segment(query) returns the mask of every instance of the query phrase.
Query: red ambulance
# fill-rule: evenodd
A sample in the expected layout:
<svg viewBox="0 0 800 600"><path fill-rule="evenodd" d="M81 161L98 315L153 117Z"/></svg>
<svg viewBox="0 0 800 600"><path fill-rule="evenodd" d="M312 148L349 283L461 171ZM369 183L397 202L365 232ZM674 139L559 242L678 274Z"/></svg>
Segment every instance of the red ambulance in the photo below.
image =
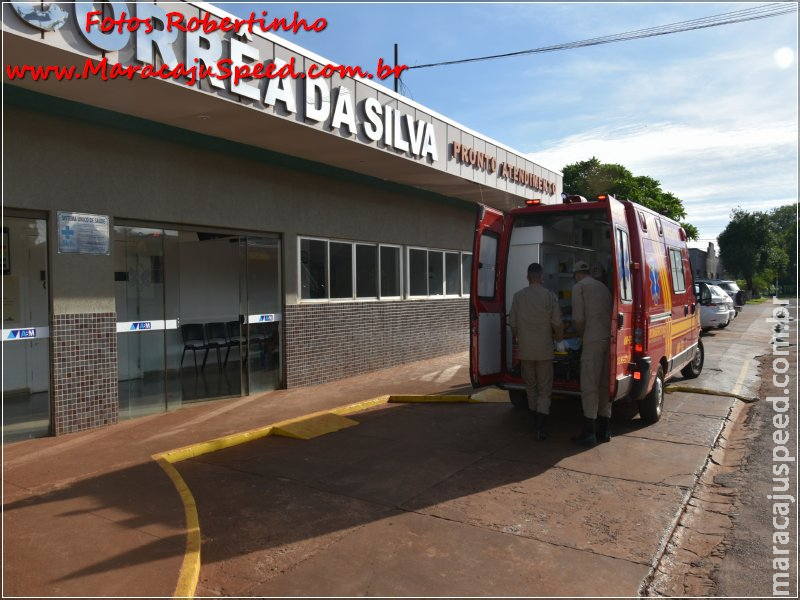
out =
<svg viewBox="0 0 800 600"><path fill-rule="evenodd" d="M574 263L584 261L590 265L593 276L607 284L612 294L609 385L611 399L636 401L642 420L656 423L662 414L665 381L678 374L690 379L698 376L703 368L704 354L700 334L699 305L695 297L685 232L678 223L638 204L603 195L590 202L580 196L562 195L563 203L546 205L532 199L527 206L505 213L480 205L475 230L471 286L470 327L470 376L474 387L493 385L509 390L511 402L520 409L528 406L508 317L514 293L527 285L527 265L537 261L544 269L544 285L557 295L567 329L566 349L556 353L554 364L554 393L579 394L580 339L569 329Z"/></svg>

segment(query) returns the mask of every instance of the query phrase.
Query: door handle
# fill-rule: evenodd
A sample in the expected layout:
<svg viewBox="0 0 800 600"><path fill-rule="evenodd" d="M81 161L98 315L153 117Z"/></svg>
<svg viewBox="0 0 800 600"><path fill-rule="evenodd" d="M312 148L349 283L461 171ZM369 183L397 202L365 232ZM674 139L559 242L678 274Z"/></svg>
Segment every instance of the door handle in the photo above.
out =
<svg viewBox="0 0 800 600"><path fill-rule="evenodd" d="M622 329L624 325L624 313L619 312L621 313L618 313L618 329Z"/></svg>

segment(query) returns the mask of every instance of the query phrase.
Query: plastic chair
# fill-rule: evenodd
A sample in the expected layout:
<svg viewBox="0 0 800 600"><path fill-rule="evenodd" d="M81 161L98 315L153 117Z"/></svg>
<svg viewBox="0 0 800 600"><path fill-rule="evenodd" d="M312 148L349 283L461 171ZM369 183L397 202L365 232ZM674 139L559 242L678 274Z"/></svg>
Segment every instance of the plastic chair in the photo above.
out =
<svg viewBox="0 0 800 600"><path fill-rule="evenodd" d="M181 368L187 350L192 350L194 358L195 370L197 370L197 363L196 354L197 350L205 350L203 365L204 368L209 348L206 341L204 329L203 325L199 324L184 324L180 326L181 335L184 345L183 351L180 364Z"/></svg>
<svg viewBox="0 0 800 600"><path fill-rule="evenodd" d="M218 368L223 368L220 349L224 347L229 349L229 339L227 335L226 325L222 322L205 323L205 331L208 348L215 348L217 353L218 361ZM203 360L203 370L207 360ZM208 354L208 350L206 352L206 359ZM227 362L227 353L226 358L225 365Z"/></svg>

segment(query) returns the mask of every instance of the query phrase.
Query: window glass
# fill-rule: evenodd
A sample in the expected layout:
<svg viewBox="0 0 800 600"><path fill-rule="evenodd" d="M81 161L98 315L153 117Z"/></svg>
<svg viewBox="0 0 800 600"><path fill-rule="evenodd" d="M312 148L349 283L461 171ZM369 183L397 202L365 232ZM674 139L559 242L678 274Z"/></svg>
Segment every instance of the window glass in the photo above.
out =
<svg viewBox="0 0 800 600"><path fill-rule="evenodd" d="M361 298L370 297L374 298L378 296L377 281L377 246L358 244L356 246L356 296Z"/></svg>
<svg viewBox="0 0 800 600"><path fill-rule="evenodd" d="M628 233L621 229L617 229L618 274L620 285L620 301L632 301L632 296L630 266L630 258Z"/></svg>
<svg viewBox="0 0 800 600"><path fill-rule="evenodd" d="M460 255L457 253L452 253L448 252L445 256L445 276L446 286L445 293L448 295L457 295L460 293L461 285L461 274Z"/></svg>
<svg viewBox="0 0 800 600"><path fill-rule="evenodd" d="M685 275L680 249L669 248L671 273L674 293L680 293L685 292Z"/></svg>
<svg viewBox="0 0 800 600"><path fill-rule="evenodd" d="M318 240L301 239L300 246L301 295L301 299L321 299L327 297L326 273L327 261L327 242Z"/></svg>
<svg viewBox="0 0 800 600"><path fill-rule="evenodd" d="M382 246L380 249L380 293L381 297L397 297L401 296L401 287L400 248Z"/></svg>
<svg viewBox="0 0 800 600"><path fill-rule="evenodd" d="M429 284L429 295L443 295L444 291L444 253L439 251L429 251L428 256Z"/></svg>
<svg viewBox="0 0 800 600"><path fill-rule="evenodd" d="M479 297L486 298L494 298L495 294L495 278L497 259L497 253L498 239L495 233L482 233L480 241L480 250L479 257L477 290Z"/></svg>
<svg viewBox="0 0 800 600"><path fill-rule="evenodd" d="M462 295L470 295L472 262L472 255L470 254L466 253L461 255L462 273Z"/></svg>
<svg viewBox="0 0 800 600"><path fill-rule="evenodd" d="M427 296L428 292L427 251L418 249L409 249L409 294L412 296Z"/></svg>
<svg viewBox="0 0 800 600"><path fill-rule="evenodd" d="M334 242L330 242L330 298L353 298L353 259L352 244L348 243Z"/></svg>

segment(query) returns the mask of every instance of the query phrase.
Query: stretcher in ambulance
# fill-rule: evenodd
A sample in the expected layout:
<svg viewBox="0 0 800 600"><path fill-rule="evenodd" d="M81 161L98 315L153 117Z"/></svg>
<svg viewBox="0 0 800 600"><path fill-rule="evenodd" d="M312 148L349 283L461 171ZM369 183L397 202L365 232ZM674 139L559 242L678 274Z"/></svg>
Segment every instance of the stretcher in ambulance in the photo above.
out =
<svg viewBox="0 0 800 600"><path fill-rule="evenodd" d="M512 404L522 409L528 406L508 317L514 293L527 285L527 265L538 261L544 270L544 285L557 295L565 327L565 341L557 347L554 362L554 394L580 394L580 340L571 322L571 296L574 264L580 260L590 264L592 276L606 284L611 292L609 393L614 401L634 402L643 421L657 422L662 414L665 381L681 373L686 378L698 377L703 367L704 354L700 333L699 309L694 291L685 233L679 224L636 203L602 195L592 202L580 196L563 196L563 203L546 205L530 200L527 206L505 213L480 205L476 223L471 284L470 327L470 373L473 387L493 385L508 390Z"/></svg>

